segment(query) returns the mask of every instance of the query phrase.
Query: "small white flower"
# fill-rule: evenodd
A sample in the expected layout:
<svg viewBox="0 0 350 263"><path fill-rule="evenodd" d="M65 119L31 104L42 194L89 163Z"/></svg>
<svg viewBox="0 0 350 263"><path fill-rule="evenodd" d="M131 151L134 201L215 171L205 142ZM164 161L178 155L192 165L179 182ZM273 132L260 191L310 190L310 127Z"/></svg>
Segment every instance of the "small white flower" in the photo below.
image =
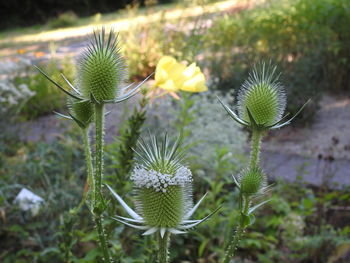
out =
<svg viewBox="0 0 350 263"><path fill-rule="evenodd" d="M18 204L19 208L23 211L27 211L30 210L32 215L32 216L36 216L38 213L41 206L44 201L44 199L25 188L23 188L16 197L14 201L15 204Z"/></svg>

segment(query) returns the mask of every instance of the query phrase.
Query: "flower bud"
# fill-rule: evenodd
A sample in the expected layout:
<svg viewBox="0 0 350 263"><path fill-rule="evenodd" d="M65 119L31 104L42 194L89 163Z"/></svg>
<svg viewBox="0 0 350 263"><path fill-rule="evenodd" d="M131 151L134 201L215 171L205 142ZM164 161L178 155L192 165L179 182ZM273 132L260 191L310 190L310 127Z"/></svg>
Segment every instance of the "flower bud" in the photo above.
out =
<svg viewBox="0 0 350 263"><path fill-rule="evenodd" d="M121 85L125 78L125 64L119 52L117 38L113 31L110 31L108 39L103 28L100 32L94 32L94 34L89 45L86 50L80 58L78 70L78 85L81 92L86 99L90 99L91 94L98 102L112 100L118 95Z"/></svg>
<svg viewBox="0 0 350 263"><path fill-rule="evenodd" d="M255 167L255 168L243 170L239 178L240 190L242 194L247 195L254 195L259 193L266 185L266 177L261 168L257 167Z"/></svg>
<svg viewBox="0 0 350 263"><path fill-rule="evenodd" d="M87 128L93 121L94 117L94 108L91 102L89 101L79 101L73 98L69 97L67 103L70 114L78 124L80 126L83 128Z"/></svg>
<svg viewBox="0 0 350 263"><path fill-rule="evenodd" d="M284 112L286 105L286 97L282 86L278 80L279 75L275 76L276 67L266 66L263 64L254 69L242 86L238 96L238 106L240 118L251 125L253 124L248 112L249 109L251 115L258 126L262 127L272 125L280 120Z"/></svg>

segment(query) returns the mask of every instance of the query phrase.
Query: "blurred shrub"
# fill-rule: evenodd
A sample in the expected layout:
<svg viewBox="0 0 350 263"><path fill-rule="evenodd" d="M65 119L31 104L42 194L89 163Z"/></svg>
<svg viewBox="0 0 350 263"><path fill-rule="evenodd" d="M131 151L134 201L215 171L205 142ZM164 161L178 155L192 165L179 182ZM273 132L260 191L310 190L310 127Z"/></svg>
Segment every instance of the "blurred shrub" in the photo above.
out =
<svg viewBox="0 0 350 263"><path fill-rule="evenodd" d="M35 96L28 100L28 101L22 109L20 114L27 119L32 119L49 113L62 107L65 103L65 99L66 97L64 93L52 84L41 74L33 69L30 69L25 76L17 77L16 82L26 84L31 91L35 92ZM75 74L75 68L71 60L71 59L66 58L61 61L51 59L47 66L40 66L49 76L63 87L67 87L66 83L60 74L64 74L69 81L72 82Z"/></svg>
<svg viewBox="0 0 350 263"><path fill-rule="evenodd" d="M97 13L105 13L112 12L125 7L126 5L138 2L143 6L148 0L141 0L137 1L133 0L124 0L120 1L110 0L73 0L69 1L51 0L24 1L20 0L12 0L10 1L0 1L0 13L2 16L2 20L0 20L0 29L22 26L26 26L48 22L52 18L57 17L58 14L72 11L80 17L93 15ZM156 0L157 3L169 3L173 0Z"/></svg>
<svg viewBox="0 0 350 263"><path fill-rule="evenodd" d="M60 28L72 26L76 24L77 22L78 17L73 11L69 11L59 15L55 18L51 19L48 23L48 27L51 28Z"/></svg>
<svg viewBox="0 0 350 263"><path fill-rule="evenodd" d="M31 97L35 95L35 91L31 91L25 83L20 81L16 83L15 79L21 71L26 70L30 66L30 62L22 59L18 61L5 61L0 64L0 118L2 122L8 121L14 118L20 112L22 108L25 104Z"/></svg>
<svg viewBox="0 0 350 263"><path fill-rule="evenodd" d="M309 97L314 98L314 104L309 105L304 113L304 117L311 114L315 111L320 92L325 89L335 92L350 90L350 34L348 29L350 25L350 2L346 0L287 0L277 1L271 0L252 9L224 16L214 21L214 25L204 37L207 48L210 52L207 55L214 85L221 89L237 90L252 64L262 60L271 60L279 65L279 69L283 72L283 82L286 86L289 101L288 106L288 111L294 111Z"/></svg>
<svg viewBox="0 0 350 263"><path fill-rule="evenodd" d="M122 51L127 60L129 68L129 73L131 78L143 78L154 72L156 64L163 55L172 56L178 60L184 60L193 61L194 56L200 51L201 41L201 36L203 24L203 16L195 18L185 17L170 20L166 19L166 12L162 12L159 19L154 22L135 21L129 25L129 30L120 33L124 45ZM138 5L128 6L128 14L131 19L137 14ZM147 14L151 15L153 12L153 6L146 9Z"/></svg>

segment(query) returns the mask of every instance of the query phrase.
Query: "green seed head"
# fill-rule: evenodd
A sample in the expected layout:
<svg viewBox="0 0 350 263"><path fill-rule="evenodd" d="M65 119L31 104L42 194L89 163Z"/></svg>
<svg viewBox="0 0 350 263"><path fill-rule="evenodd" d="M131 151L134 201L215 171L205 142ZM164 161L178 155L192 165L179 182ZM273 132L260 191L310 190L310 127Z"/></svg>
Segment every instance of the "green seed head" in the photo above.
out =
<svg viewBox="0 0 350 263"><path fill-rule="evenodd" d="M90 99L92 94L98 102L102 101L113 100L118 94L121 84L123 84L126 75L125 64L119 52L117 37L113 31L111 30L108 36L105 33L104 27L100 32L94 32L93 36L87 48L80 58L78 69L78 79L77 81L79 89L85 98Z"/></svg>
<svg viewBox="0 0 350 263"><path fill-rule="evenodd" d="M147 225L154 227L159 227L174 228L178 226L182 220L185 213L188 200L186 200L187 195L188 195L182 186L176 185L168 186L166 192L158 191L152 187L148 188L143 187L143 188L136 189L136 208L138 212L142 215Z"/></svg>
<svg viewBox="0 0 350 263"><path fill-rule="evenodd" d="M159 227L172 228L178 226L183 219L185 214L192 206L192 175L190 170L180 164L180 160L182 160L183 152L179 149L180 143L179 139L172 145L168 143L166 134L164 139L160 140L154 136L151 136L150 142L146 143L142 139L139 143L139 148L136 152L140 158L139 164L134 170L131 176L135 189L136 208L139 213L145 220L147 225L154 227Z"/></svg>
<svg viewBox="0 0 350 263"><path fill-rule="evenodd" d="M256 123L260 126L269 126L280 120L284 112L286 105L286 97L283 88L278 80L279 76L275 74L276 68L269 65L267 66L263 63L254 69L242 86L238 96L238 105L240 117L248 123L252 124L247 110L249 110Z"/></svg>
<svg viewBox="0 0 350 263"><path fill-rule="evenodd" d="M89 101L79 101L73 98L69 97L67 103L70 114L78 123L82 128L86 128L93 122L94 116L94 108L91 102Z"/></svg>
<svg viewBox="0 0 350 263"><path fill-rule="evenodd" d="M254 195L259 193L266 185L266 177L262 170L258 167L255 167L255 168L243 170L243 171L240 176L239 180L241 193L245 195Z"/></svg>

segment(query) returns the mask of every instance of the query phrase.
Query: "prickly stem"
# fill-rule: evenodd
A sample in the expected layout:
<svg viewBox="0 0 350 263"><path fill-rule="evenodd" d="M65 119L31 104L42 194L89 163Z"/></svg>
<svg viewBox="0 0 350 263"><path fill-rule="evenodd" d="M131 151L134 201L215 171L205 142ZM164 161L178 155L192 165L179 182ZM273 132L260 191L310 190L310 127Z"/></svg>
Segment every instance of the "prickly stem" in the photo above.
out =
<svg viewBox="0 0 350 263"><path fill-rule="evenodd" d="M95 122L96 135L95 148L96 146L95 157L95 184L96 182L95 191L95 198L96 202L100 202L102 198L102 194L101 190L102 186L103 166L103 158L104 136L104 104L96 104L95 106L96 124Z"/></svg>
<svg viewBox="0 0 350 263"><path fill-rule="evenodd" d="M92 205L95 203L95 199L94 195L95 191L95 184L93 174L93 165L92 160L90 143L89 132L89 128L87 127L88 128L81 129L82 133L83 143L87 169L87 189L84 189L83 197L78 207L73 210L72 213L77 213L85 203L89 195L89 192L91 192L90 198L91 196L92 200L90 200Z"/></svg>
<svg viewBox="0 0 350 263"><path fill-rule="evenodd" d="M170 234L167 230L166 232L162 238L159 232L158 235L158 241L159 245L158 258L158 262L161 263L169 263L169 251L168 253L169 244Z"/></svg>
<svg viewBox="0 0 350 263"><path fill-rule="evenodd" d="M98 211L94 211L95 221L97 228L99 240L103 255L104 261L106 263L111 263L111 261L109 253L108 246L103 227L101 215L103 211L101 211L103 204L102 187L103 165L103 157L104 135L104 104L95 104L95 126L96 132L95 137L96 135L95 146L95 201L94 208Z"/></svg>
<svg viewBox="0 0 350 263"><path fill-rule="evenodd" d="M107 263L111 263L111 259L109 253L107 242L104 229L103 227L102 220L101 216L97 215L95 217L95 222L97 229L99 241L103 256L103 262Z"/></svg>
<svg viewBox="0 0 350 263"><path fill-rule="evenodd" d="M235 232L232 238L226 251L225 256L223 263L229 263L230 261L235 255L236 250L243 235L245 231L245 226L243 217L241 215L240 223L237 227ZM248 214L249 207L250 203L250 199L246 198L243 203L242 211L240 211L244 214Z"/></svg>
<svg viewBox="0 0 350 263"><path fill-rule="evenodd" d="M256 129L253 129L252 132L251 146L250 161L249 167L251 169L258 166L259 164L260 145L261 145L262 132Z"/></svg>
<svg viewBox="0 0 350 263"><path fill-rule="evenodd" d="M85 155L87 167L87 173L88 171L87 180L87 184L89 188L89 191L84 192L85 196L85 200L86 200L89 192L90 190L91 194L92 192L91 197L92 198L91 203L94 204L95 203L95 199L94 195L95 191L95 183L93 175L93 166L91 153L90 142L89 134L89 130L90 129L86 128L82 130L83 136L83 140Z"/></svg>

